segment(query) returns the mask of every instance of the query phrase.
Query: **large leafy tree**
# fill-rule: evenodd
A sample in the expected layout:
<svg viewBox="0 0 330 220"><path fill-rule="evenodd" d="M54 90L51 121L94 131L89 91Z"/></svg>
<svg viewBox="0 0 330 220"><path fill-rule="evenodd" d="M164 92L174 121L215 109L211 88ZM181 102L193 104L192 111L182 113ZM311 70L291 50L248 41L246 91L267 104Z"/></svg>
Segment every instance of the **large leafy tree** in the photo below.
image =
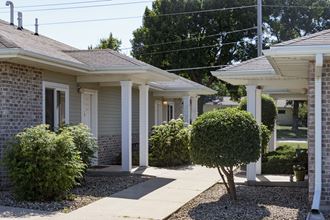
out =
<svg viewBox="0 0 330 220"><path fill-rule="evenodd" d="M225 1L211 0L206 1L198 0L156 0L153 4L151 9L147 8L144 14L143 25L133 33L134 37L132 41L132 55L136 58L163 69L174 69L188 67L195 67L221 65L229 64L250 58L256 56L255 47L251 41L256 35L256 29L229 34L227 33L238 29L244 29L255 26L255 20L256 12L253 8L218 11L210 11L206 13L189 13L173 16L166 16L166 14L205 10L211 10L232 7L239 7L243 5L254 5L254 0L223 0ZM219 89L219 93L223 95L227 95L229 91L225 87L221 86L216 78L212 76L209 69L196 69L198 70L181 71L175 72L181 75L208 86L212 86ZM230 90L237 91L237 89L228 88ZM174 41L176 43L165 43ZM186 49L187 48L197 48L195 49Z"/></svg>
<svg viewBox="0 0 330 220"><path fill-rule="evenodd" d="M97 46L93 48L92 46L89 46L88 49L111 49L119 52L120 50L121 44L122 44L121 40L118 39L114 37L112 33L110 33L108 38L102 38Z"/></svg>
<svg viewBox="0 0 330 220"><path fill-rule="evenodd" d="M146 8L143 19L143 25L133 32L132 47L132 55L136 58L163 69L177 69L189 67L196 67L226 65L256 57L256 29L230 33L230 32L256 26L257 16L255 4L257 0L155 0L152 5L152 9ZM328 28L330 12L328 0L264 0L263 15L265 38L265 48L275 43L291 39ZM210 71L215 69L210 69L199 69L176 71L176 73L197 82L218 90L218 95L226 95L230 94L236 98L244 94L244 89L225 84L211 75ZM207 10L201 13L186 13L193 11L202 11ZM234 8L230 10L216 10L221 8ZM239 9L234 7L253 6ZM177 15L168 16L173 13Z"/></svg>

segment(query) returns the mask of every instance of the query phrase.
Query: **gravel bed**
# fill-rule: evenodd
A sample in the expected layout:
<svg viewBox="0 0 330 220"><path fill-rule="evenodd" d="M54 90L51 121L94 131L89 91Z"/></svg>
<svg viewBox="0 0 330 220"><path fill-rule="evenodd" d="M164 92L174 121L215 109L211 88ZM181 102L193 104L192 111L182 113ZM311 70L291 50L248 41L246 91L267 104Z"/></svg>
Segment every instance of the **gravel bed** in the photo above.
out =
<svg viewBox="0 0 330 220"><path fill-rule="evenodd" d="M120 176L98 177L87 176L85 182L80 186L73 189L66 200L49 202L33 202L19 201L15 200L14 195L9 191L0 191L0 205L7 206L23 208L39 210L44 211L54 212L58 211L67 213L91 203L102 198L123 190L134 185L141 183L150 179L150 176L136 175L130 175L128 176Z"/></svg>
<svg viewBox="0 0 330 220"><path fill-rule="evenodd" d="M308 205L308 199L307 201L308 192L306 188L269 187L237 186L237 190L238 202L233 202L228 196L224 185L220 184L215 185L192 200L171 216L170 215L169 220L174 220L183 219L206 220L233 219L237 220L242 219L246 220L265 219L278 219L285 220L298 219L305 220L310 207ZM330 219L329 214L325 219Z"/></svg>

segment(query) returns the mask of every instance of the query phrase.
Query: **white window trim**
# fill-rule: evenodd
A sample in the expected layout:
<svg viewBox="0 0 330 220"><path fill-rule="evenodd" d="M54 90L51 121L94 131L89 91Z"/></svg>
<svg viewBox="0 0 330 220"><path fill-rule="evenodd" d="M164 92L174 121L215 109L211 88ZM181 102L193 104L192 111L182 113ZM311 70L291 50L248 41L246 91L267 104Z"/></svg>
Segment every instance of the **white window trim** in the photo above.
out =
<svg viewBox="0 0 330 220"><path fill-rule="evenodd" d="M170 106L172 106L173 109L172 114L172 119L175 119L175 103L171 101L169 101L168 103L167 101L166 112L166 119L168 122L169 120L168 121L169 118L168 111L169 113L168 108Z"/></svg>
<svg viewBox="0 0 330 220"><path fill-rule="evenodd" d="M65 92L65 123L68 124L69 124L70 120L69 119L69 85L58 83L43 81L42 84L42 97L43 113L42 111L43 122L45 125L46 121L46 109L45 94L46 88L54 89L56 91L61 91ZM54 122L54 126L57 127L57 114L55 114ZM54 103L57 103L57 98L55 95L54 99Z"/></svg>
<svg viewBox="0 0 330 220"><path fill-rule="evenodd" d="M155 103L155 110L154 114L155 116L155 120L154 124L156 125L160 125L162 123L158 123L159 121L161 122L163 121L163 105L162 101L158 100L156 100ZM162 116L161 117L160 120L159 120L158 115ZM160 103L161 108L158 108L158 106Z"/></svg>

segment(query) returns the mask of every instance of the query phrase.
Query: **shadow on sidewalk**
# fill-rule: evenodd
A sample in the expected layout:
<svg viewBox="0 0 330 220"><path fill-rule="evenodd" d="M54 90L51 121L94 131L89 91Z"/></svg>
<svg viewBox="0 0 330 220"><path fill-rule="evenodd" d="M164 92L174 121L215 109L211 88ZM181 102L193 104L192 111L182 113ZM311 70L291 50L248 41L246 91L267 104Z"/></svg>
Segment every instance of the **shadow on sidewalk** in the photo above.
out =
<svg viewBox="0 0 330 220"><path fill-rule="evenodd" d="M137 200L150 193L156 190L165 186L175 180L176 179L164 178L160 178L156 177L147 181L133 186L129 188L114 194L109 197L115 198L132 199Z"/></svg>

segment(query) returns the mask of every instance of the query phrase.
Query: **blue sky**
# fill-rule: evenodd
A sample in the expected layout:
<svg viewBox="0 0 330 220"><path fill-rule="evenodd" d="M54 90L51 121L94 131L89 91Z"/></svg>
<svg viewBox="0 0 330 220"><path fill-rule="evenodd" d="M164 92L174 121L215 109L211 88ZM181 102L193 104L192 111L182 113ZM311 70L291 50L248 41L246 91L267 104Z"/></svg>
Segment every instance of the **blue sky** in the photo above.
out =
<svg viewBox="0 0 330 220"><path fill-rule="evenodd" d="M98 43L100 38L107 37L111 31L114 35L114 36L122 40L122 48L131 47L130 41L128 40L132 39L132 32L142 25L142 18L134 18L136 19L118 20L68 24L50 25L40 25L39 29L39 33L81 49L87 49L88 45L94 45ZM78 20L83 20L125 17L138 16L142 16L146 6L151 7L151 1L129 5L116 5L90 8L86 8L65 10L24 12L24 10L28 10L46 8L53 8L72 7L94 5L103 5L130 2L140 2L143 0L113 0L94 3L96 2L91 3L59 6L52 6L33 8L15 8L15 24L17 24L17 11L23 11L23 26L27 29L34 30L34 27L29 25L34 24L34 19L38 18L40 24L45 23ZM15 7L31 5L51 4L75 2L89 1L91 0L28 0L12 0L15 6ZM0 1L3 2L3 6L0 5L0 19L9 21L9 6L7 9L4 1ZM122 51L127 53L130 51Z"/></svg>

